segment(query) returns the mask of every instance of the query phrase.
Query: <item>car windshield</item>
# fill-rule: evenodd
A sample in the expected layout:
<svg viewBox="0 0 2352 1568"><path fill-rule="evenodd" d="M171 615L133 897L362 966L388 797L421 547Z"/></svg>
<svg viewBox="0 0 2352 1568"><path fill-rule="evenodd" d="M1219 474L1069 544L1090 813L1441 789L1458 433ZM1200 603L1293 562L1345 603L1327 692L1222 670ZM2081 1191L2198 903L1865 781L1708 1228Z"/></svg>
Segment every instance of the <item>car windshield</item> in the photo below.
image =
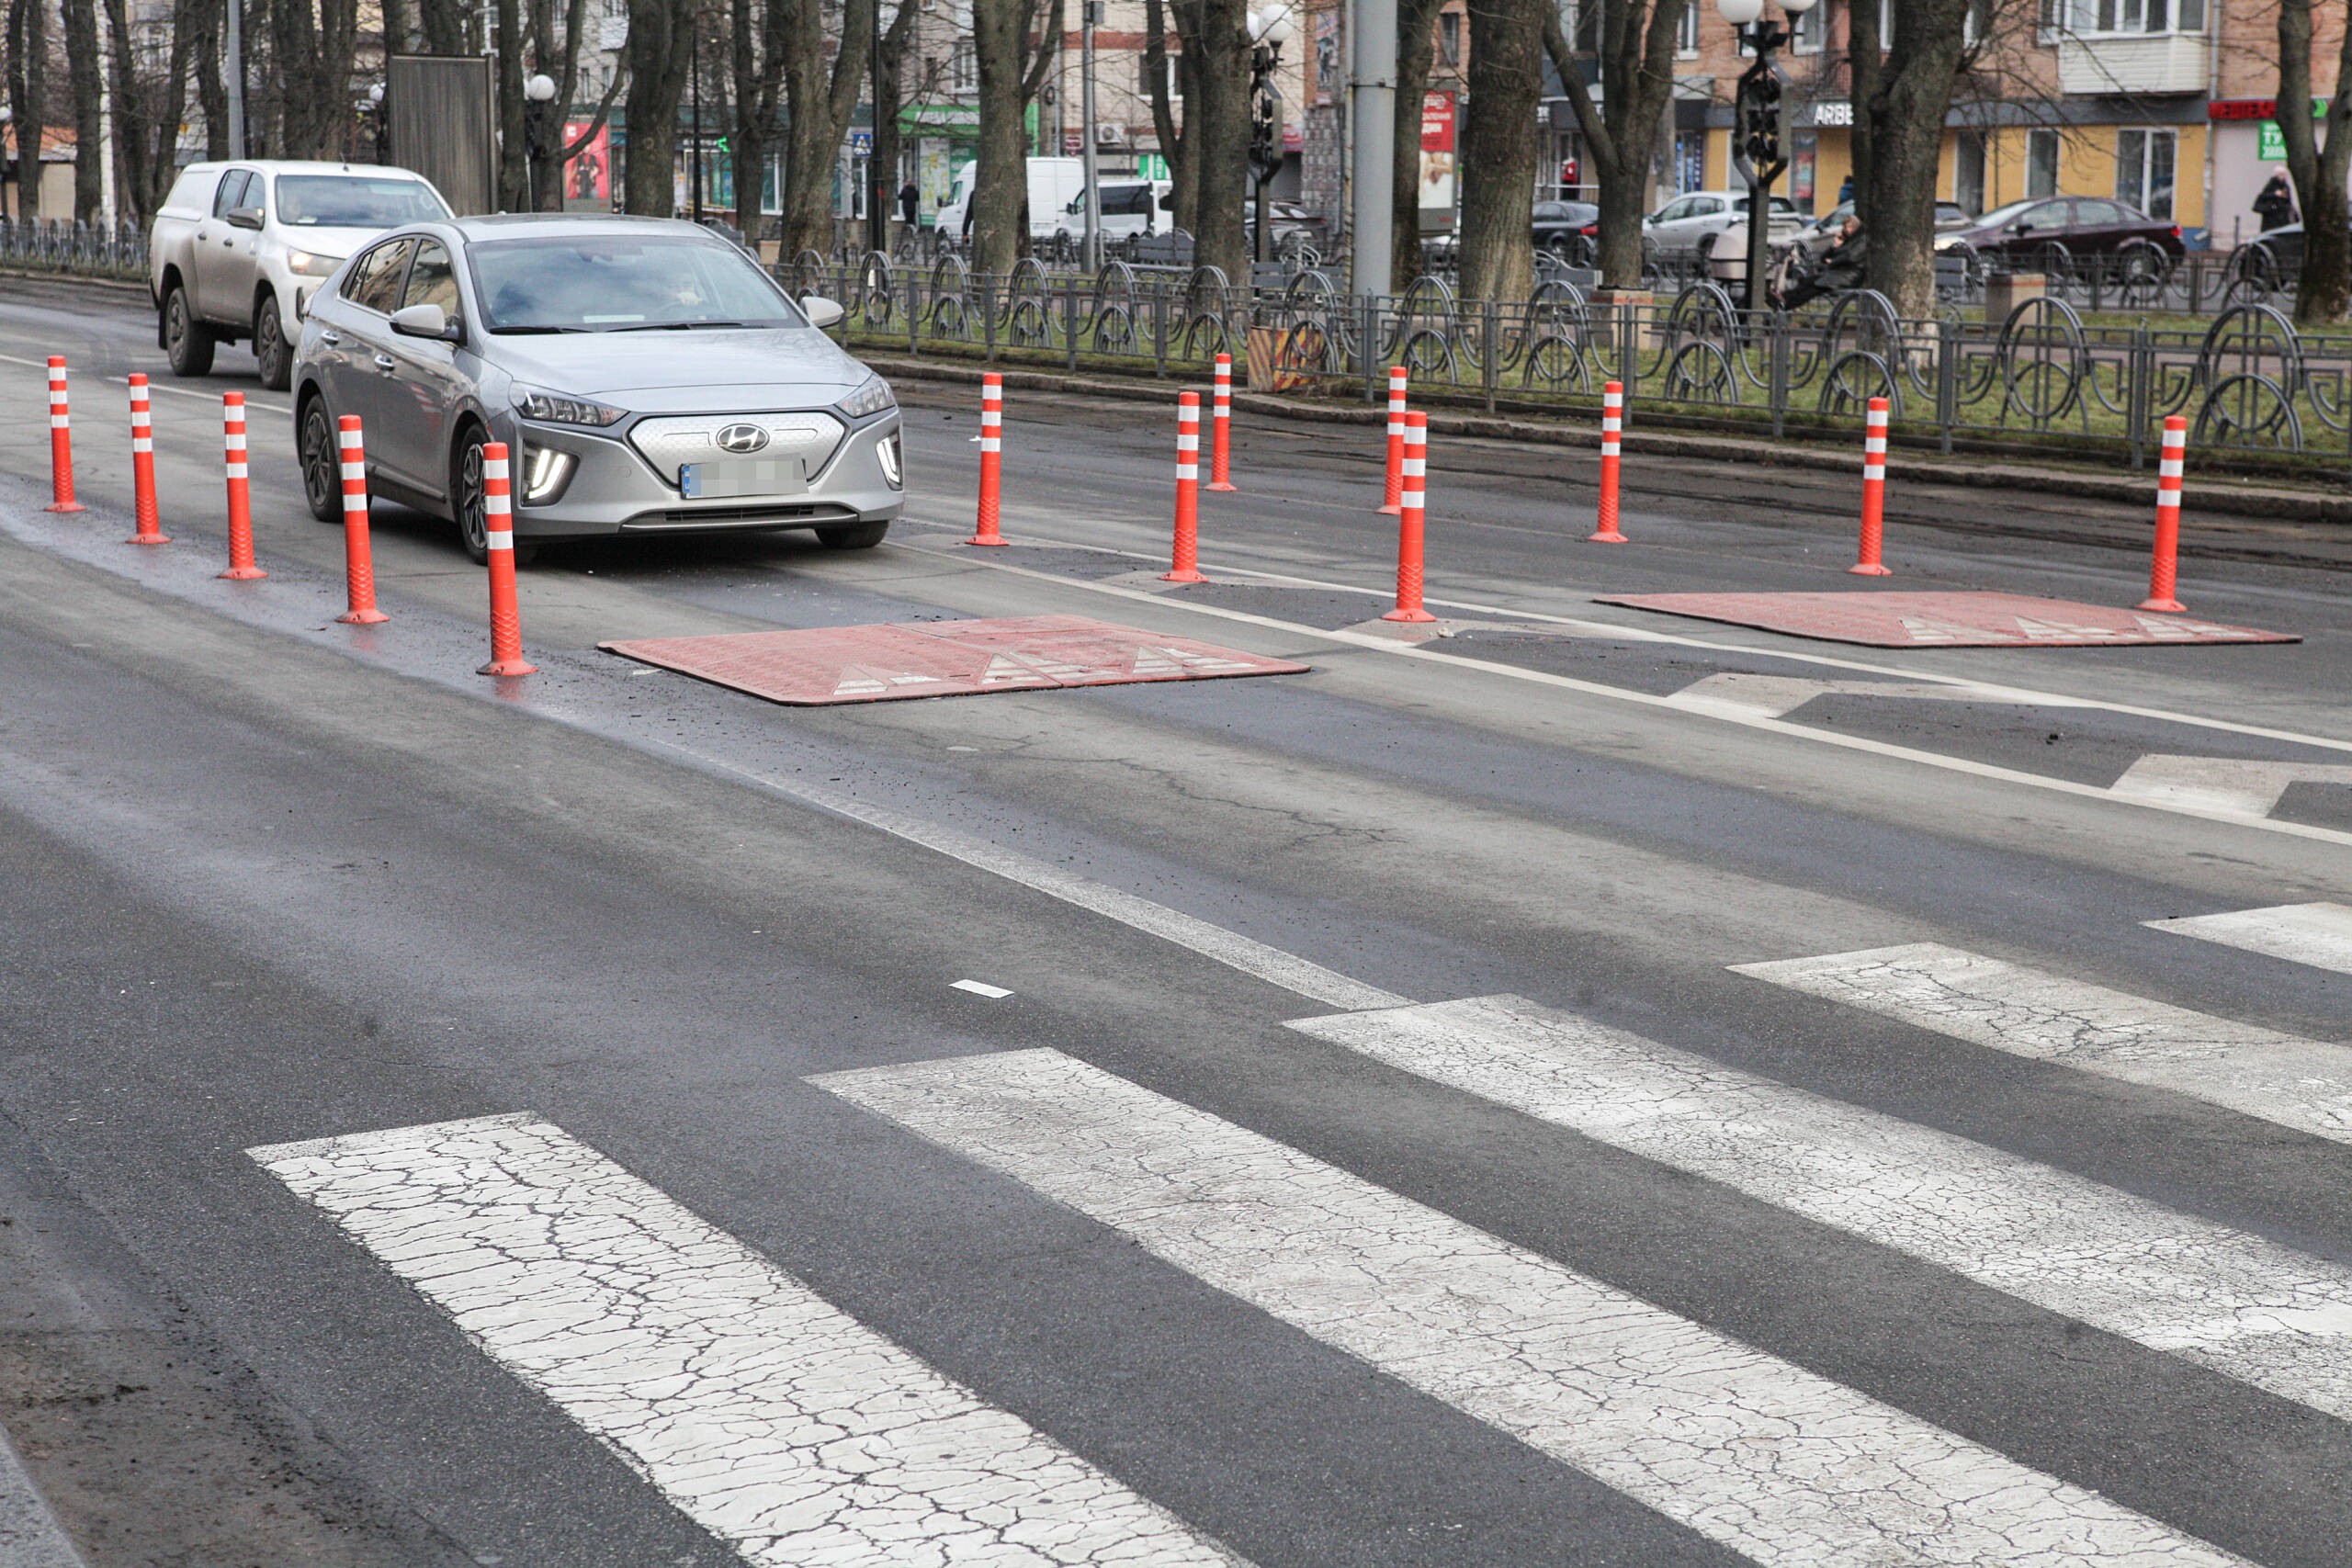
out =
<svg viewBox="0 0 2352 1568"><path fill-rule="evenodd" d="M275 183L279 223L302 227L389 228L413 221L441 220L449 216L448 210L429 186L413 179L335 175L280 175Z"/></svg>
<svg viewBox="0 0 2352 1568"><path fill-rule="evenodd" d="M2041 206L2046 198L2032 198L2008 204L1986 213L1976 220L1976 226L1989 228L2006 226L2034 208Z"/></svg>
<svg viewBox="0 0 2352 1568"><path fill-rule="evenodd" d="M806 320L780 290L735 246L686 236L583 235L492 242L473 245L469 252L489 331L495 333L612 331L709 326L802 327Z"/></svg>

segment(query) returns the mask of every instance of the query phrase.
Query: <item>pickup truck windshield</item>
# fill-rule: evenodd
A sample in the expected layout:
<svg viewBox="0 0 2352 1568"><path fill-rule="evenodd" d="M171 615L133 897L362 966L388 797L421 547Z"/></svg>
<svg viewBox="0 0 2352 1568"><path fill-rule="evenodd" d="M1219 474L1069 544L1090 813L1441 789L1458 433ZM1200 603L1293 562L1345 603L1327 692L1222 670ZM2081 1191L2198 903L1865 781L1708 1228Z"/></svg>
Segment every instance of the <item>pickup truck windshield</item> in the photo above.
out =
<svg viewBox="0 0 2352 1568"><path fill-rule="evenodd" d="M304 227L390 228L409 222L447 218L449 212L430 187L418 180L342 175L281 175L275 184L280 224Z"/></svg>
<svg viewBox="0 0 2352 1568"><path fill-rule="evenodd" d="M805 319L741 249L695 238L589 236L489 242L469 249L492 333L689 328L698 325L769 328L803 326Z"/></svg>

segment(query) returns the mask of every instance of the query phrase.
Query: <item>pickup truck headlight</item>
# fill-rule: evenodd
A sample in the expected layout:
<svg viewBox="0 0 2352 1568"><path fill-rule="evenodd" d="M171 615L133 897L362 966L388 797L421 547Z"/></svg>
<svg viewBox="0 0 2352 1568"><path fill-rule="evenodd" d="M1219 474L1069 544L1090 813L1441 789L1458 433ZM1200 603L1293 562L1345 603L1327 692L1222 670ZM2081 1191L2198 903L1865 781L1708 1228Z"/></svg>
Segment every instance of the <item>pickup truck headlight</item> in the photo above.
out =
<svg viewBox="0 0 2352 1568"><path fill-rule="evenodd" d="M288 252L288 265L292 273L303 276L324 276L333 273L345 258L337 256L329 256L300 250Z"/></svg>
<svg viewBox="0 0 2352 1568"><path fill-rule="evenodd" d="M596 427L609 426L626 416L628 411L586 400L518 384L513 389L512 404L528 420Z"/></svg>
<svg viewBox="0 0 2352 1568"><path fill-rule="evenodd" d="M873 377L835 405L842 414L853 419L862 419L897 407L895 398L888 384L878 377Z"/></svg>

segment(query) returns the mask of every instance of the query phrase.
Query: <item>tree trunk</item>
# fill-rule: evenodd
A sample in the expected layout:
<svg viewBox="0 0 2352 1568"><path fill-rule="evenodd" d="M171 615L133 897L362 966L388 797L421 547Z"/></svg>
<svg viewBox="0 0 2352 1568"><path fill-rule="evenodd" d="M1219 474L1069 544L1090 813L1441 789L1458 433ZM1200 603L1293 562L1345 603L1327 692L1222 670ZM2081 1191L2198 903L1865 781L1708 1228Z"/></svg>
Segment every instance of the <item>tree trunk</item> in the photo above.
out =
<svg viewBox="0 0 2352 1568"><path fill-rule="evenodd" d="M1025 235L1022 220L1026 200L1024 102L1022 90L1025 78L1025 36L1030 8L1023 0L972 0L973 31L978 85L979 138L971 216L974 260L979 272L1000 275L1009 273L1021 254Z"/></svg>
<svg viewBox="0 0 2352 1568"><path fill-rule="evenodd" d="M1165 49L1170 22L1161 0L1146 0L1145 69L1149 85L1149 106L1160 150L1170 167L1169 227L1191 231L1198 218L1197 182L1192 147L1176 118L1171 85L1181 93L1185 67L1183 55L1170 56ZM1181 38L1186 26L1181 14L1175 21ZM1175 78L1171 84L1171 60L1175 66ZM1155 213L1154 229L1160 228Z"/></svg>
<svg viewBox="0 0 2352 1568"><path fill-rule="evenodd" d="M1852 140L1855 150L1857 209L1870 237L1864 272L1869 286L1886 296L1903 318L1926 318L1934 314L1934 210L1943 135L1954 83L1970 47L1963 41L1963 19L1973 0L1904 0L1894 8L1894 34L1879 62L1876 6L1849 6L1856 105Z"/></svg>
<svg viewBox="0 0 2352 1568"><path fill-rule="evenodd" d="M12 0L7 25L10 69L8 88L18 159L17 216L36 219L41 215L40 155L46 124L49 39L46 0Z"/></svg>
<svg viewBox="0 0 2352 1568"><path fill-rule="evenodd" d="M817 0L768 0L786 12L784 38L788 40L783 81L788 106L783 212L783 254L787 259L805 248L830 254L832 249L834 171L868 58L877 0L845 0L842 13L842 33L829 75L821 50L806 46L824 35Z"/></svg>
<svg viewBox="0 0 2352 1568"><path fill-rule="evenodd" d="M1433 64L1435 20L1442 0L1397 0L1398 43L1393 139L1391 292L1402 295L1423 271L1419 222L1422 106Z"/></svg>
<svg viewBox="0 0 2352 1568"><path fill-rule="evenodd" d="M1217 266L1233 284L1245 285L1250 280L1250 255L1245 224L1250 134L1250 45L1246 28L1247 0L1199 0L1199 39L1186 39L1186 56L1195 59L1197 74L1187 111L1196 176L1195 264Z"/></svg>
<svg viewBox="0 0 2352 1568"><path fill-rule="evenodd" d="M1524 301L1532 289L1532 209L1536 163L1536 118L1544 81L1544 32L1547 14L1558 24L1551 0L1470 0L1470 97L1459 159L1464 179L1460 251L1460 299Z"/></svg>
<svg viewBox="0 0 2352 1568"><path fill-rule="evenodd" d="M424 53L436 56L456 56L467 53L465 43L466 0L419 0L419 18Z"/></svg>
<svg viewBox="0 0 2352 1568"><path fill-rule="evenodd" d="M1653 165L1658 150L1661 124L1672 102L1674 52L1687 0L1603 0L1599 42L1606 114L1595 105L1563 34L1556 13L1545 7L1544 40L1567 91L1594 172L1600 214L1599 260L1606 285L1614 288L1638 288L1643 276L1641 218L1649 206Z"/></svg>
<svg viewBox="0 0 2352 1568"><path fill-rule="evenodd" d="M277 157L339 160L344 154L350 125L350 72L357 37L355 0L317 0L315 11L310 0L275 0L270 9L271 78L277 90L278 128Z"/></svg>
<svg viewBox="0 0 2352 1568"><path fill-rule="evenodd" d="M915 17L921 13L919 0L898 0L894 16L879 44L880 79L876 91L872 166L884 172L880 182L894 221L901 176L902 141L899 120L904 97L903 86L905 65L913 36Z"/></svg>
<svg viewBox="0 0 2352 1568"><path fill-rule="evenodd" d="M2342 322L2352 307L2352 217L2347 215L2346 176L2352 166L2352 25L2346 25L2335 73L2337 86L2327 113L2324 147L2319 147L2312 114L2312 0L2280 0L2278 31L2279 46L2278 121L2303 219L2304 249L2294 313L2299 324L2325 325Z"/></svg>
<svg viewBox="0 0 2352 1568"><path fill-rule="evenodd" d="M626 56L628 64L628 126L624 183L624 210L630 214L669 218L675 214L674 170L677 149L677 117L691 59L692 14L672 0L630 0Z"/></svg>
<svg viewBox="0 0 2352 1568"><path fill-rule="evenodd" d="M787 42L780 26L781 7L761 5L755 0L730 0L729 12L734 111L728 132L736 197L734 224L755 244L759 239L766 171L775 133Z"/></svg>
<svg viewBox="0 0 2352 1568"><path fill-rule="evenodd" d="M174 156L178 129L185 110L193 38L207 6L206 0L175 0L170 43L160 75L141 77L126 0L105 0L117 182L122 213L128 221L142 225L159 206L176 172Z"/></svg>
<svg viewBox="0 0 2352 1568"><path fill-rule="evenodd" d="M102 139L101 99L101 62L95 0L64 0L62 11L71 89L74 96L77 153L74 169L74 220L79 222L97 222L103 207L99 150Z"/></svg>
<svg viewBox="0 0 2352 1568"><path fill-rule="evenodd" d="M525 209L528 195L528 111L526 107L523 8L513 0L501 0L494 9L493 43L498 141L496 169L496 209L506 213Z"/></svg>
<svg viewBox="0 0 2352 1568"><path fill-rule="evenodd" d="M205 127L205 160L225 161L230 150L226 83L223 72L225 6L220 0L212 0L204 9L202 26L194 41L195 84L198 104Z"/></svg>

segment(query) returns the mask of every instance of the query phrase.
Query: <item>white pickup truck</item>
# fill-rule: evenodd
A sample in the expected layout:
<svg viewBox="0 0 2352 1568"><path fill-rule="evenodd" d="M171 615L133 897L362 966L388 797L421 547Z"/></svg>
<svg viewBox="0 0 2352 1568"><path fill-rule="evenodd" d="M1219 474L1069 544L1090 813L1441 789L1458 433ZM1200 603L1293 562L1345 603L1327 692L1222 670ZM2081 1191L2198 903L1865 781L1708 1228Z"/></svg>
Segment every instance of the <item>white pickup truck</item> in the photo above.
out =
<svg viewBox="0 0 2352 1568"><path fill-rule="evenodd" d="M351 254L379 232L405 222L449 217L447 205L430 183L407 170L330 163L249 161L192 164L183 172L151 226L150 284L158 314L158 340L176 375L193 377L209 374L217 343L250 339L265 386L280 391L289 385L302 300Z"/></svg>

